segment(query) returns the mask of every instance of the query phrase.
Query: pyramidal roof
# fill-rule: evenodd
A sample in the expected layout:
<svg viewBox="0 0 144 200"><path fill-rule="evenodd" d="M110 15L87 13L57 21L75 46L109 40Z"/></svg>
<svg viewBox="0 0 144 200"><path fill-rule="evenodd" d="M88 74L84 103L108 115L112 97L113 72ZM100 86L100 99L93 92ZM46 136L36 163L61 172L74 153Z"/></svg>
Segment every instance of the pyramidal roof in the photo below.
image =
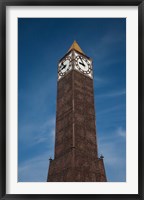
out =
<svg viewBox="0 0 144 200"><path fill-rule="evenodd" d="M69 50L68 51L68 52L72 50L75 50L83 54L84 54L84 53L76 41L74 41Z"/></svg>

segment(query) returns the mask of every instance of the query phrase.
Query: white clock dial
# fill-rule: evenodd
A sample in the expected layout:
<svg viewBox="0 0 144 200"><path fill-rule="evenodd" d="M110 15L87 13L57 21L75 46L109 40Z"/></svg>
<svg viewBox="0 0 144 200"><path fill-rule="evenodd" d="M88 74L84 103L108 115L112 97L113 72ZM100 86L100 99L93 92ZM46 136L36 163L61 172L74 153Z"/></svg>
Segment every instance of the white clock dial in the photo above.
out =
<svg viewBox="0 0 144 200"><path fill-rule="evenodd" d="M91 69L92 70L90 62L88 61L89 60L81 56L77 56L76 59L76 65L77 69L84 73L84 74L88 74L91 73Z"/></svg>
<svg viewBox="0 0 144 200"><path fill-rule="evenodd" d="M67 57L59 63L59 75L62 76L66 73L71 69L71 58L69 57Z"/></svg>

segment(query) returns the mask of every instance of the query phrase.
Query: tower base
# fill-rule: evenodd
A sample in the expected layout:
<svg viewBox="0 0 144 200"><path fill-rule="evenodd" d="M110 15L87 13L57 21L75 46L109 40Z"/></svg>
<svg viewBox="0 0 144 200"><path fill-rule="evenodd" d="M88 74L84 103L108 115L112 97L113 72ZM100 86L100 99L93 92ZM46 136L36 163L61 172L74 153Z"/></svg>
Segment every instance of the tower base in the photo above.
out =
<svg viewBox="0 0 144 200"><path fill-rule="evenodd" d="M90 157L86 157L88 156L81 154L83 153L79 151L74 148L66 152L63 156L53 159L55 160L50 160L49 171L47 181L50 182L105 182L107 181L106 178L103 160L102 158Z"/></svg>

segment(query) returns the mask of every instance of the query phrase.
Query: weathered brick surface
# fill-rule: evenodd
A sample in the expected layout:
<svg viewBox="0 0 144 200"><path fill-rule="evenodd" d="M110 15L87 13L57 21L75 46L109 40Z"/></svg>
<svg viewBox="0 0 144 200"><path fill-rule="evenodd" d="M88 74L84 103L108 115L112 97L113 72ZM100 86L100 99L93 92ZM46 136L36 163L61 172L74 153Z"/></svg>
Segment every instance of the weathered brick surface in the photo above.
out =
<svg viewBox="0 0 144 200"><path fill-rule="evenodd" d="M55 153L54 160L50 161L48 176L48 182L93 182L100 181L98 182L106 181L106 176L103 161L103 159L98 158L96 135L95 112L94 105L94 101L93 80L87 77L76 71L73 70L58 82L57 99L56 125Z"/></svg>

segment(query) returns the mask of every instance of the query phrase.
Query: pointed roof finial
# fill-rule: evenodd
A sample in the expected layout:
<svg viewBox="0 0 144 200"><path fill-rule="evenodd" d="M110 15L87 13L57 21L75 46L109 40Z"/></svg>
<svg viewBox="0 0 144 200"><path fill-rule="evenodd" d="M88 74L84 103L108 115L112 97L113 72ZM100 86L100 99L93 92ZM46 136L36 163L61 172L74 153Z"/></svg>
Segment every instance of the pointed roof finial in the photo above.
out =
<svg viewBox="0 0 144 200"><path fill-rule="evenodd" d="M104 157L101 153L100 159L103 159Z"/></svg>
<svg viewBox="0 0 144 200"><path fill-rule="evenodd" d="M49 161L52 161L52 158L50 156Z"/></svg>
<svg viewBox="0 0 144 200"><path fill-rule="evenodd" d="M72 49L77 51L83 54L84 54L84 53L76 41L75 39L69 50L68 51L68 52L72 50Z"/></svg>

